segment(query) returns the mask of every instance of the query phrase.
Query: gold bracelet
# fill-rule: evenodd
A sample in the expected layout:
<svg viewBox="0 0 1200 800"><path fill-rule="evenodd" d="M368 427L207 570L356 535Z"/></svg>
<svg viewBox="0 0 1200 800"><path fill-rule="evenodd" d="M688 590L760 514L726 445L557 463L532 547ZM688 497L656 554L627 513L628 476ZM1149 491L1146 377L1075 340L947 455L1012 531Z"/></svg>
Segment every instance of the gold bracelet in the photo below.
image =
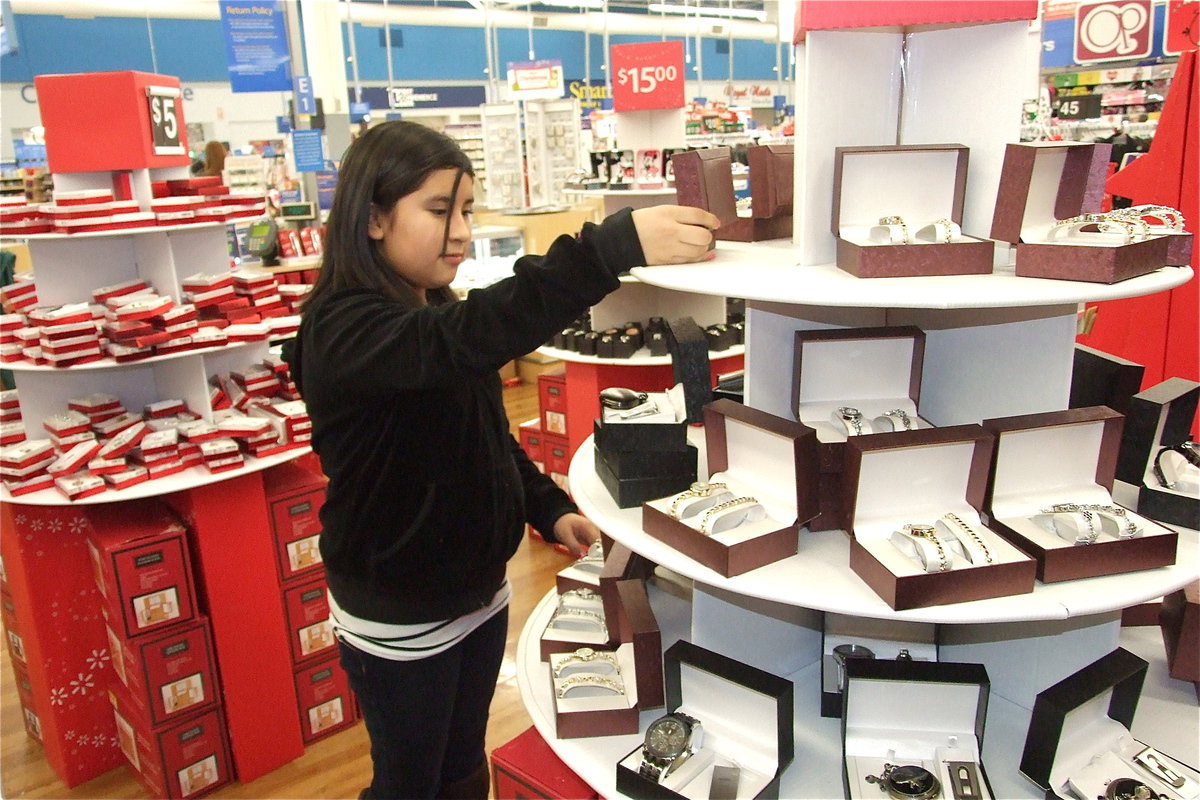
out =
<svg viewBox="0 0 1200 800"><path fill-rule="evenodd" d="M955 514L951 513L945 513L944 518L948 520L961 529L973 540L982 552L987 563L992 563L993 559L989 550L978 533Z"/></svg>
<svg viewBox="0 0 1200 800"><path fill-rule="evenodd" d="M715 505L706 511L701 521L699 528L700 533L706 536L711 535L711 531L709 528L709 522L715 522L715 518L738 506L758 504L758 502L755 498L748 496L742 496Z"/></svg>
<svg viewBox="0 0 1200 800"><path fill-rule="evenodd" d="M936 548L939 560L939 572L949 571L951 565L950 556L940 539L936 534L936 527L922 524L907 524L903 526L903 530L913 537L930 541Z"/></svg>
<svg viewBox="0 0 1200 800"><path fill-rule="evenodd" d="M682 505L687 501L694 498L703 498L712 495L715 491L727 489L727 484L719 482L710 483L700 482L694 482L690 488L676 495L671 502L669 514L673 519L680 519L679 512Z"/></svg>
<svg viewBox="0 0 1200 800"><path fill-rule="evenodd" d="M557 664L552 671L555 678L562 677L565 670L570 667L580 664L599 662L607 664L611 666L615 674L620 674L619 664L611 652L598 650L588 647L577 649Z"/></svg>
<svg viewBox="0 0 1200 800"><path fill-rule="evenodd" d="M607 630L605 617L600 613L591 610L568 607L560 605L551 616L548 627L559 627L557 623L561 621L574 621L597 627L602 631Z"/></svg>
<svg viewBox="0 0 1200 800"><path fill-rule="evenodd" d="M891 243L895 244L892 228L899 227L902 237L902 244L907 245L911 242L907 225L901 216L891 215L880 218L878 224L889 229L889 235L892 240Z"/></svg>
<svg viewBox="0 0 1200 800"><path fill-rule="evenodd" d="M573 689L591 686L607 690L619 695L625 695L623 684L609 677L592 673L580 673L568 676L556 682L556 694L557 698L563 698Z"/></svg>

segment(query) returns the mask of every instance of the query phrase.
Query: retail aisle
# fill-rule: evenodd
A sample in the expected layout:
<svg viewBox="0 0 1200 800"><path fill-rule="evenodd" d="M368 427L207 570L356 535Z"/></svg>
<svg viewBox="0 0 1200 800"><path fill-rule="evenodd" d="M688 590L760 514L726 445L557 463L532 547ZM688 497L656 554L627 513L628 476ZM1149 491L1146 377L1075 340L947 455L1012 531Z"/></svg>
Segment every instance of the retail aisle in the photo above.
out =
<svg viewBox="0 0 1200 800"><path fill-rule="evenodd" d="M0 657L0 796L9 800L17 798L143 798L148 796L128 767L121 767L71 789L64 786L43 757L40 747L24 730L10 659L6 654ZM369 745L362 723L309 745L301 757L247 784L233 783L207 796L215 798L354 798L368 779L370 770ZM534 606L554 584L554 574L569 562L569 557L540 541L527 537L508 567L513 588L508 645L493 707L488 737L488 751L503 744L528 728L531 723L520 697L513 658L522 625ZM513 425L537 415L537 385L527 383L505 389L505 404Z"/></svg>

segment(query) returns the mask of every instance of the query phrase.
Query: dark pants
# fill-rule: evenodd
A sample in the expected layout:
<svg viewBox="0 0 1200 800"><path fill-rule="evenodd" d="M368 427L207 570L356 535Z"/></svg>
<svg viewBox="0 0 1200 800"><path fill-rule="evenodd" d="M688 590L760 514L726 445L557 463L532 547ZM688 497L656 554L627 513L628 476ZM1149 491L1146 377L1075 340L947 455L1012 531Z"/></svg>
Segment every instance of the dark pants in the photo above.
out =
<svg viewBox="0 0 1200 800"><path fill-rule="evenodd" d="M398 661L372 656L339 641L341 661L356 694L370 738L374 773L370 789L361 796L383 800L436 797L442 788L460 782L486 768L485 739L489 710L506 645L508 614L506 607L450 650L417 661Z"/></svg>

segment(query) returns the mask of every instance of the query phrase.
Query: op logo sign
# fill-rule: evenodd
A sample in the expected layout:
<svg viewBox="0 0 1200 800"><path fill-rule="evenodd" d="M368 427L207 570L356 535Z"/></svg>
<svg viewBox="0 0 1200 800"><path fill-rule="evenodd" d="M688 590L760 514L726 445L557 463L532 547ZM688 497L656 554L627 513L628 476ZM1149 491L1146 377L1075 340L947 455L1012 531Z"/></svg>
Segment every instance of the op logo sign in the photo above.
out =
<svg viewBox="0 0 1200 800"><path fill-rule="evenodd" d="M1075 62L1080 63L1102 61L1139 59L1149 55L1152 48L1153 25L1152 0L1125 0L1121 2L1102 2L1080 3L1076 9Z"/></svg>

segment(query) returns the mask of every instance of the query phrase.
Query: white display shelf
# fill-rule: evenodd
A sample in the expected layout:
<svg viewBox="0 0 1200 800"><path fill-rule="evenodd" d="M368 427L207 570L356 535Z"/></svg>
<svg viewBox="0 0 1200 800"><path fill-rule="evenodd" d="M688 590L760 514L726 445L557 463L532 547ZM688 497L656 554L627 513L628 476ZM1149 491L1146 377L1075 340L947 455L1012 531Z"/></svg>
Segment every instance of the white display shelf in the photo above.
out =
<svg viewBox="0 0 1200 800"><path fill-rule="evenodd" d="M677 191L673 188L616 190L600 189L573 189L569 188L562 191L566 194L587 197L599 197L603 198L627 196L664 197L674 197Z"/></svg>
<svg viewBox="0 0 1200 800"><path fill-rule="evenodd" d="M254 341L229 342L219 345L162 355L156 355L124 362L118 362L109 357L82 364L64 367L23 362L1 363L0 367L18 373L52 373L66 375L74 373L102 370L127 369L175 360L223 352L259 344L262 340Z"/></svg>
<svg viewBox="0 0 1200 800"><path fill-rule="evenodd" d="M861 279L832 265L798 266L798 254L789 240L756 243L718 242L714 260L697 264L635 267L630 273L645 283L668 289L743 298L747 300L794 305L860 308L965 309L1067 305L1140 296L1176 288L1190 281L1194 273L1187 267L1164 267L1152 273L1111 284L1017 277L1011 267L1000 266L988 275L971 275Z"/></svg>
<svg viewBox="0 0 1200 800"><path fill-rule="evenodd" d="M615 366L659 366L672 364L672 358L669 354L664 356L650 356L648 348L641 348L628 358L602 358L547 346L536 349L538 353L552 358L575 363ZM715 360L744 355L745 351L744 345L736 345L721 351L710 351L708 355L710 360Z"/></svg>
<svg viewBox="0 0 1200 800"><path fill-rule="evenodd" d="M1048 584L1037 583L1032 593L899 611L892 610L849 566L849 534L839 530L814 532L801 528L797 555L728 579L643 531L641 508L620 509L594 471L593 442L590 436L575 453L568 476L573 498L584 514L613 538L653 562L717 590L803 608L869 618L945 624L997 623L1068 619L1121 609L1160 597L1200 578L1200 550L1195 532L1181 531L1175 565L1151 570ZM704 442L701 429L689 429L689 442L699 448L698 474L707 475Z"/></svg>
<svg viewBox="0 0 1200 800"><path fill-rule="evenodd" d="M32 234L21 237L12 237L6 236L3 238L19 238L36 241L75 240L93 238L101 238L151 234L156 233L169 233L220 227L238 221L234 219L224 221L202 222L171 225L135 227L103 231L68 233L50 233ZM247 216L246 219L256 218Z"/></svg>
<svg viewBox="0 0 1200 800"><path fill-rule="evenodd" d="M598 190L572 189L563 189L563 195L584 198L598 198L603 201L604 215L608 216L627 206L636 209L650 207L663 204L672 204L676 202L676 191L672 186L659 189Z"/></svg>
<svg viewBox="0 0 1200 800"><path fill-rule="evenodd" d="M236 469L214 473L201 466L190 467L176 474L146 481L120 490L108 489L104 492L75 501L69 500L56 489L52 488L14 497L0 484L0 501L17 505L52 506L78 506L103 504L148 498L216 483L267 469L294 459L310 452L310 447L303 446L262 458L246 456L245 465Z"/></svg>
<svg viewBox="0 0 1200 800"><path fill-rule="evenodd" d="M548 664L540 660L540 636L555 609L558 597L553 590L533 609L518 639L516 661L518 686L534 725L556 754L603 798L624 797L615 788L616 763L642 743L641 733L560 740L556 734L554 705ZM842 796L841 719L819 716L820 664L812 660L785 677L794 683L794 730L795 758L782 777L780 798L830 798ZM1196 763L1200 726L1187 683L1167 677L1157 628L1122 629L1120 644L1147 659L1151 665L1132 732L1135 737L1186 763ZM992 692L989 699L983 743L983 760L995 797L1007 800L1045 797L1042 791L1018 772L1031 711ZM664 649L678 640L688 638L689 624L686 601L658 588L652 580L648 587L652 607L659 623ZM665 709L649 709L640 713L639 727L642 731Z"/></svg>

